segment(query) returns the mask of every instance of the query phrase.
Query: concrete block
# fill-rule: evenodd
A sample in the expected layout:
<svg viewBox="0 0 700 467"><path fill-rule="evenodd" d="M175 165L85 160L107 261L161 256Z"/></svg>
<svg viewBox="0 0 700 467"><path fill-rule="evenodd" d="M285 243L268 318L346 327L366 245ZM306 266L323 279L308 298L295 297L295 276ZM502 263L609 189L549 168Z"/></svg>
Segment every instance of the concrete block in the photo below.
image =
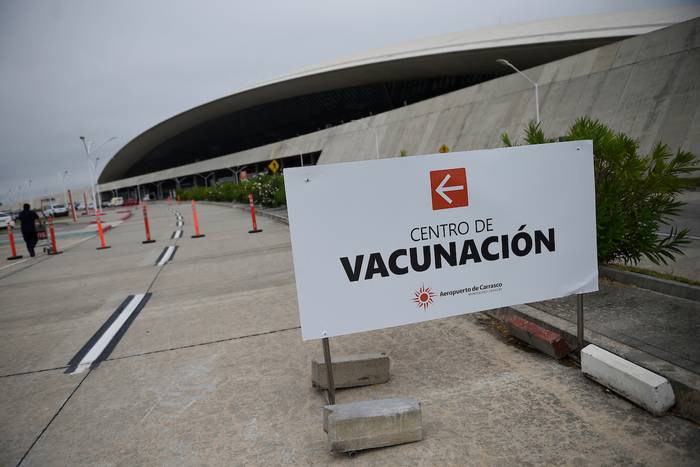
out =
<svg viewBox="0 0 700 467"><path fill-rule="evenodd" d="M581 351L581 367L584 374L599 383L605 386L655 415L662 415L675 404L675 397L670 382L665 378L618 356L594 345L589 345Z"/></svg>
<svg viewBox="0 0 700 467"><path fill-rule="evenodd" d="M549 330L533 322L519 316L513 315L509 315L504 319L504 323L510 334L520 340L529 344L542 352L555 358L560 359L566 356L573 350L560 332Z"/></svg>
<svg viewBox="0 0 700 467"><path fill-rule="evenodd" d="M332 450L339 452L357 451L367 449L394 445L418 441L422 440L422 419L421 404L418 400L411 398L396 398L390 399L364 401L342 404L329 405L324 407L324 429L327 433Z"/></svg>
<svg viewBox="0 0 700 467"><path fill-rule="evenodd" d="M385 383L389 381L390 375L390 358L381 352L333 357L332 362L335 388L345 388ZM313 386L324 389L328 388L327 369L323 361L314 359L311 363L311 377Z"/></svg>

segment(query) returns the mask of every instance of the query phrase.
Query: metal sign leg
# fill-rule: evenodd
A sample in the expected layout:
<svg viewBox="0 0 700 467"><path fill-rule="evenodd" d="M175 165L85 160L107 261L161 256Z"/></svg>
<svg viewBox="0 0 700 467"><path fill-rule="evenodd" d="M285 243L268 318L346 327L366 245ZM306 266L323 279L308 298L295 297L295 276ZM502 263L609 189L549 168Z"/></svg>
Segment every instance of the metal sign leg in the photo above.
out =
<svg viewBox="0 0 700 467"><path fill-rule="evenodd" d="M584 322L583 299L583 294L579 294L576 296L577 302L577 342L579 352L584 346Z"/></svg>
<svg viewBox="0 0 700 467"><path fill-rule="evenodd" d="M328 398L330 406L335 404L335 388L333 376L333 372L332 365L329 342L329 338L323 338L322 340L324 359L327 371L328 389Z"/></svg>

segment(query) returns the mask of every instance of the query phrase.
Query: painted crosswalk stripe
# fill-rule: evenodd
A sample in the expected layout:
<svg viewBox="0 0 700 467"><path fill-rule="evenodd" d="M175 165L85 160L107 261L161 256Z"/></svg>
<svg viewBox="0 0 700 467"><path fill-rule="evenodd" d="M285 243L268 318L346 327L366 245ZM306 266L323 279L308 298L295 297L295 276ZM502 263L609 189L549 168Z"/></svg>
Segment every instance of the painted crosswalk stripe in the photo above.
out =
<svg viewBox="0 0 700 467"><path fill-rule="evenodd" d="M65 373L71 374L81 373L90 368L94 368L107 358L131 324L150 298L151 293L129 295L109 318L82 348L71 360Z"/></svg>
<svg viewBox="0 0 700 467"><path fill-rule="evenodd" d="M179 220L176 224L177 227L182 227L183 225L183 224L182 220Z"/></svg>
<svg viewBox="0 0 700 467"><path fill-rule="evenodd" d="M173 245L169 245L171 246L166 247L160 255L156 261L156 266L162 266L173 258L176 250L177 250L177 246Z"/></svg>
<svg viewBox="0 0 700 467"><path fill-rule="evenodd" d="M171 237L171 239L176 239L181 238L182 234L182 230L178 230L174 231Z"/></svg>

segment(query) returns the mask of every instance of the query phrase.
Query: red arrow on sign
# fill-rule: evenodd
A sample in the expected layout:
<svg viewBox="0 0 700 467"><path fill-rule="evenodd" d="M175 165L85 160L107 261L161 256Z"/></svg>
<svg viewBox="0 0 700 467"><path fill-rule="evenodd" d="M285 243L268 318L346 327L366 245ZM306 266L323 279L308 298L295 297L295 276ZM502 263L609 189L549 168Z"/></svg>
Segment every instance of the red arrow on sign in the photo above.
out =
<svg viewBox="0 0 700 467"><path fill-rule="evenodd" d="M433 210L437 210L468 206L468 194L466 172L465 168L450 169L431 171L430 175L432 204Z"/></svg>

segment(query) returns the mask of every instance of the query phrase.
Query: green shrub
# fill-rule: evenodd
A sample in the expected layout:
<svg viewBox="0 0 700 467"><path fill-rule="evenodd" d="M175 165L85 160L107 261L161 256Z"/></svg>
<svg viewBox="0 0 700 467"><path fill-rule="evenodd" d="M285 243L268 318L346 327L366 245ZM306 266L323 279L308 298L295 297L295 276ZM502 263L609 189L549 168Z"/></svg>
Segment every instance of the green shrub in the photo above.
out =
<svg viewBox="0 0 700 467"><path fill-rule="evenodd" d="M286 197L284 189L284 180L282 175L262 175L252 179L243 181L237 184L228 182L218 184L212 187L194 187L177 192L181 200L205 200L212 201L248 203L248 195L252 193L256 204L260 204L267 207L274 207L286 204Z"/></svg>
<svg viewBox="0 0 700 467"><path fill-rule="evenodd" d="M621 261L637 264L643 256L656 264L675 260L676 255L683 254L681 247L688 243L688 229L679 229L672 225L672 217L678 214L684 204L676 199L679 193L692 184L692 179L686 177L699 169L692 153L679 150L673 155L665 144L657 143L649 155L643 156L638 154L638 142L623 133L616 133L599 121L585 117L577 120L560 141L593 140L596 201L598 259L602 262ZM540 125L531 122L525 130L525 139L528 144L539 144L556 141L545 136ZM666 236L657 236L660 225L666 225L671 232ZM506 146L517 145L504 133L501 139Z"/></svg>

